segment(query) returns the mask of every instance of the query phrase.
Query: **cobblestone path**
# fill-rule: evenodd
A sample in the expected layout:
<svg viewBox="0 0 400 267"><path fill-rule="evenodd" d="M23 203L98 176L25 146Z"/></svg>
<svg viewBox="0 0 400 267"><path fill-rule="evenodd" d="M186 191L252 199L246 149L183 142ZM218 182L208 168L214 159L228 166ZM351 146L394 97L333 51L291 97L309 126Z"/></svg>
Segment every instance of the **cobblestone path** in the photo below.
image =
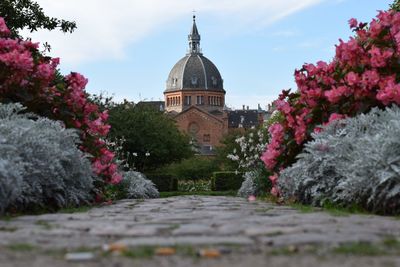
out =
<svg viewBox="0 0 400 267"><path fill-rule="evenodd" d="M242 198L226 197L185 196L150 200L125 200L113 205L95 208L86 212L69 214L63 213L16 217L11 219L0 219L0 266L113 266L117 267L124 266L216 266L308 266L400 266L400 218L360 215L335 216L326 212L315 212L305 213L293 208L261 202L248 202ZM87 261L70 261L65 258L66 253L90 252L94 259ZM122 244L123 249L128 249L121 255L102 251L105 244ZM170 256L152 255L160 247L173 247L177 252ZM208 255L211 259L197 255L199 251L208 254L201 249L215 249L221 255Z"/></svg>

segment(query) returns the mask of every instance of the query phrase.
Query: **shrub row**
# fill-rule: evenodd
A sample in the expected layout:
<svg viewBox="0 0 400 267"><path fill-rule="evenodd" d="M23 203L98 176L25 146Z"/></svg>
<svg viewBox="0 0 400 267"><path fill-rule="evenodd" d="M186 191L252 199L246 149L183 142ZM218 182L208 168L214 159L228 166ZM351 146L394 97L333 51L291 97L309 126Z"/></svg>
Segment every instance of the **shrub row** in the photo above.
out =
<svg viewBox="0 0 400 267"><path fill-rule="evenodd" d="M148 179L152 181L156 186L159 192L166 192L177 191L178 189L178 180L177 178L172 176L173 175L166 174L154 173L150 173L146 175Z"/></svg>
<svg viewBox="0 0 400 267"><path fill-rule="evenodd" d="M244 180L242 173L238 173L233 171L223 171L219 172L214 172L212 178L212 190L215 191L223 191L238 190L241 186Z"/></svg>
<svg viewBox="0 0 400 267"><path fill-rule="evenodd" d="M376 109L366 115L360 115L354 118L337 121L325 127L321 133L313 135L314 140L306 144L304 152L299 156L299 160L292 166L283 171L278 182L280 191L286 199L294 198L301 203L322 206L326 204L332 204L345 207L350 207L354 205L379 214L400 214L400 109L396 105L383 111Z"/></svg>
<svg viewBox="0 0 400 267"><path fill-rule="evenodd" d="M97 179L93 173L88 159L75 145L80 142L77 132L70 129L65 129L61 123L37 116L33 114L17 114L25 109L19 104L0 104L0 214L6 210L20 211L42 209L56 209L84 204L93 201L93 182Z"/></svg>

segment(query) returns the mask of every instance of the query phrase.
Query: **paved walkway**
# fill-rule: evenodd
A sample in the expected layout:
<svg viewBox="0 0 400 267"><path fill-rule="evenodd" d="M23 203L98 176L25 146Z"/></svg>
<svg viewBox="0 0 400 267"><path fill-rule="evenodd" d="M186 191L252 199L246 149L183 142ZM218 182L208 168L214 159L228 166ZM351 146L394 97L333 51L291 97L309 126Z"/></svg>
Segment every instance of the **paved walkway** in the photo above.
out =
<svg viewBox="0 0 400 267"><path fill-rule="evenodd" d="M291 207L279 206L263 202L248 202L244 199L229 197L184 196L150 200L131 200L121 201L116 204L92 209L86 212L69 214L47 214L36 216L25 216L0 220L0 266L87 266L222 266L308 266L400 266L400 220L395 218L366 215L334 216L324 212L303 213ZM69 252L90 252L95 258L90 261L69 261L64 256ZM161 247L173 247L177 251L171 256L151 255ZM111 245L111 249L126 251L123 256L103 252L105 245ZM347 256L344 252L354 252L357 256ZM213 250L203 250L210 248L215 249L218 253ZM214 260L207 257L217 256ZM199 252L203 257L196 256Z"/></svg>

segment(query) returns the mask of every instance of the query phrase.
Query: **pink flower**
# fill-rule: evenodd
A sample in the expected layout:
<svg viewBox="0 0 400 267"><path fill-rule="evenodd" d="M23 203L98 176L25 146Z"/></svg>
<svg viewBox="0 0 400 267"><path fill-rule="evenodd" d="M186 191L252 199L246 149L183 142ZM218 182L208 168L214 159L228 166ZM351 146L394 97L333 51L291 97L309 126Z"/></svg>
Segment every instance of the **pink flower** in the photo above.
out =
<svg viewBox="0 0 400 267"><path fill-rule="evenodd" d="M249 203L250 202L252 202L256 201L256 197L254 195L250 195L248 198Z"/></svg>
<svg viewBox="0 0 400 267"><path fill-rule="evenodd" d="M269 179L272 183L274 185L277 183L278 179L278 174L276 173L272 174L274 175L269 176Z"/></svg>
<svg viewBox="0 0 400 267"><path fill-rule="evenodd" d="M315 127L313 131L315 133L321 133L322 132L322 128L320 127Z"/></svg>
<svg viewBox="0 0 400 267"><path fill-rule="evenodd" d="M396 83L394 76L389 78L388 77L386 82L382 84L383 89L380 89L377 94L376 98L385 105L388 105L393 102L399 105L400 103L400 84Z"/></svg>
<svg viewBox="0 0 400 267"><path fill-rule="evenodd" d="M104 148L101 150L100 150L102 154L101 158L103 162L111 162L115 156L116 155L112 152Z"/></svg>
<svg viewBox="0 0 400 267"><path fill-rule="evenodd" d="M284 133L284 129L282 125L279 123L273 123L268 129L269 132L273 137L278 138L283 138Z"/></svg>
<svg viewBox="0 0 400 267"><path fill-rule="evenodd" d="M279 195L279 191L277 187L275 186L273 186L270 192L273 196L278 197Z"/></svg>
<svg viewBox="0 0 400 267"><path fill-rule="evenodd" d="M122 180L123 178L121 174L116 172L111 176L111 180L110 183L113 184L119 184Z"/></svg>
<svg viewBox="0 0 400 267"><path fill-rule="evenodd" d="M10 33L10 31L6 25L4 18L0 17L0 36L8 36Z"/></svg>
<svg viewBox="0 0 400 267"><path fill-rule="evenodd" d="M347 83L350 85L356 85L359 81L360 80L358 74L355 73L351 71L347 74L345 80L346 78Z"/></svg>
<svg viewBox="0 0 400 267"><path fill-rule="evenodd" d="M370 88L374 87L375 86L379 83L380 77L379 73L375 70L367 70L363 73L362 78L362 79L365 85L366 85Z"/></svg>
<svg viewBox="0 0 400 267"><path fill-rule="evenodd" d="M92 164L93 172L94 170L95 174L100 174L105 170L107 169L107 166L102 163L101 162L98 158L97 160L95 160Z"/></svg>
<svg viewBox="0 0 400 267"><path fill-rule="evenodd" d="M277 162L276 159L280 154L279 151L270 149L267 149L261 156L260 158L269 169L273 169L275 166Z"/></svg>
<svg viewBox="0 0 400 267"><path fill-rule="evenodd" d="M391 25L392 23L392 12L388 11L379 11L377 17L379 20L379 24L386 27ZM373 20L373 22L376 22L376 20Z"/></svg>
<svg viewBox="0 0 400 267"><path fill-rule="evenodd" d="M374 67L385 67L387 63L387 60L392 57L393 53L394 52L390 49L387 49L382 52L378 47L374 46L369 50L369 53L371 57L371 66Z"/></svg>
<svg viewBox="0 0 400 267"><path fill-rule="evenodd" d="M287 114L291 112L291 108L289 104L289 103L285 102L287 101L281 100L276 100L274 103L277 109L277 110L281 111L285 114Z"/></svg>
<svg viewBox="0 0 400 267"><path fill-rule="evenodd" d="M381 22L374 19L370 24L370 28L369 29L370 35L372 38L376 38L380 35L384 28L384 27Z"/></svg>
<svg viewBox="0 0 400 267"><path fill-rule="evenodd" d="M358 21L354 18L352 18L348 21L350 28L356 28L358 24Z"/></svg>
<svg viewBox="0 0 400 267"><path fill-rule="evenodd" d="M113 163L111 164L110 165L108 171L112 174L116 173L116 172L118 168L117 164Z"/></svg>
<svg viewBox="0 0 400 267"><path fill-rule="evenodd" d="M34 64L31 52L27 51L23 51L13 50L12 51L0 54L0 61L4 63L7 66L23 71L32 71Z"/></svg>
<svg viewBox="0 0 400 267"><path fill-rule="evenodd" d="M345 86L339 86L338 88L334 88L331 90L325 91L324 95L328 100L330 103L334 104L338 102L342 99L343 96L348 96L349 94L349 88L348 88Z"/></svg>
<svg viewBox="0 0 400 267"><path fill-rule="evenodd" d="M52 79L54 75L55 70L53 66L49 64L45 63L41 64L40 63L37 67L37 77L41 79L48 80Z"/></svg>
<svg viewBox="0 0 400 267"><path fill-rule="evenodd" d="M346 116L341 114L336 113L332 113L329 118L328 123L328 124L332 122L332 121L339 120L346 118Z"/></svg>

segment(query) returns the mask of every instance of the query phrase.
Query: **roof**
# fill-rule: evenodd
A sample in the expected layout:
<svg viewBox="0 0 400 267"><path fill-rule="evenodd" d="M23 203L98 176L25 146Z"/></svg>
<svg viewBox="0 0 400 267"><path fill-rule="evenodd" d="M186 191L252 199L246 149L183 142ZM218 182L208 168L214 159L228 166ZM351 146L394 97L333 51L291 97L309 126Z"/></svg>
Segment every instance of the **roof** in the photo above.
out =
<svg viewBox="0 0 400 267"><path fill-rule="evenodd" d="M219 118L212 114L196 106L193 105L179 113L176 114L176 116L174 116L174 119L177 119L190 111L195 110L201 113L209 118L212 118L214 120L220 122L218 123L223 123L223 121Z"/></svg>
<svg viewBox="0 0 400 267"><path fill-rule="evenodd" d="M228 111L228 127L231 128L244 128L249 129L247 128L255 127L259 125L258 114L258 110L236 110L234 111Z"/></svg>
<svg viewBox="0 0 400 267"><path fill-rule="evenodd" d="M223 80L219 71L215 65L207 58L201 54L193 54L195 53L187 55L178 61L171 70L167 80L167 83L165 92L177 91L182 90L202 90L219 91L226 92L223 88Z"/></svg>
<svg viewBox="0 0 400 267"><path fill-rule="evenodd" d="M188 38L189 42L189 49L187 54L174 65L169 74L166 84L166 89L163 93L184 90L200 90L221 91L225 93L223 86L223 80L219 71L213 62L201 54L200 43L200 35L197 28L195 20L195 16L193 16L193 24Z"/></svg>
<svg viewBox="0 0 400 267"><path fill-rule="evenodd" d="M146 106L153 107L157 110L160 111L164 111L165 109L165 102L163 101L141 101L136 104L139 106Z"/></svg>

